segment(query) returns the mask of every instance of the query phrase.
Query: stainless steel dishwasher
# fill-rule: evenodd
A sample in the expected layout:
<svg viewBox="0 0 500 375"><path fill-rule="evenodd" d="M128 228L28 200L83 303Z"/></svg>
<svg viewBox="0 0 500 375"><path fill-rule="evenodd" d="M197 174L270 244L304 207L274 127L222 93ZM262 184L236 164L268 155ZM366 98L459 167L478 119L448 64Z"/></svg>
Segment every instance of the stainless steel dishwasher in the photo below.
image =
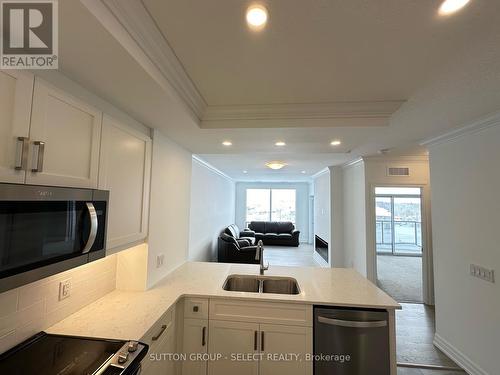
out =
<svg viewBox="0 0 500 375"><path fill-rule="evenodd" d="M390 362L388 312L381 310L338 308L331 308L316 306L314 310L314 375L390 375Z"/></svg>

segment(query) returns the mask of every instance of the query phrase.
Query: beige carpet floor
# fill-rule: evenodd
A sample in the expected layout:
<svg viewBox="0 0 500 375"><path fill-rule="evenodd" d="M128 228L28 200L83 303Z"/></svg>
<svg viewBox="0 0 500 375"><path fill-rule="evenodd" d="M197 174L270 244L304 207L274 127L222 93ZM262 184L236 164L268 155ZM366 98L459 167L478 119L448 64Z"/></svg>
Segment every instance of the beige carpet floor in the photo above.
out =
<svg viewBox="0 0 500 375"><path fill-rule="evenodd" d="M423 301L422 290L422 257L416 257L397 256L383 255L379 255L377 258L377 274L379 287L394 298L397 302L415 302L419 303Z"/></svg>

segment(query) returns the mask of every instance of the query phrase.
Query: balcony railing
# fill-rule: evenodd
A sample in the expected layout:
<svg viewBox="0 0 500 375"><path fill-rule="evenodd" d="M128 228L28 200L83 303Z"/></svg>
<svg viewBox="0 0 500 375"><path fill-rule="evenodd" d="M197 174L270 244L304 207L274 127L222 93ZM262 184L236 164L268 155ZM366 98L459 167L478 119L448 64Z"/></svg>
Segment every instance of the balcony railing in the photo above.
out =
<svg viewBox="0 0 500 375"><path fill-rule="evenodd" d="M397 220L393 221L385 220L376 220L376 240L377 252L381 254L386 254L390 253L394 254L413 255L421 255L422 251L421 222L417 221L405 221Z"/></svg>

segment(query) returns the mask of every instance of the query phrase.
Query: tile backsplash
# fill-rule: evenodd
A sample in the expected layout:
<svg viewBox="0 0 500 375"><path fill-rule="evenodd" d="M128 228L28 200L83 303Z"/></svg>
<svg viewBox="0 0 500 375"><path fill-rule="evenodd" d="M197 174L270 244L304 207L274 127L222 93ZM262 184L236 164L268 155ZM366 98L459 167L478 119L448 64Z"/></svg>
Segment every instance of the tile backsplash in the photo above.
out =
<svg viewBox="0 0 500 375"><path fill-rule="evenodd" d="M36 333L46 329L56 323L115 289L116 285L116 270L117 258L115 254L105 258L20 287L0 294L0 354L6 350ZM59 301L59 282L70 279L71 284L69 297Z"/></svg>

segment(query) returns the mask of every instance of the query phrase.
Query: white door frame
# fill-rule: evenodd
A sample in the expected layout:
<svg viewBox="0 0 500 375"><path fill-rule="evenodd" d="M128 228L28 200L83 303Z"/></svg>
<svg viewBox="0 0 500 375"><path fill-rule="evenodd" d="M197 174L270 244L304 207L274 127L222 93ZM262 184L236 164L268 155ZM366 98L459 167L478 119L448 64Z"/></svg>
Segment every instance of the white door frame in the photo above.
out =
<svg viewBox="0 0 500 375"><path fill-rule="evenodd" d="M376 232L375 227L376 223L375 192L375 187L397 187L408 188L412 187L421 189L421 194L422 234L422 246L423 250L422 259L422 279L423 303L430 305L434 305L434 287L433 256L431 226L430 186L427 184L412 184L374 183L369 186L366 223L367 243L367 269L368 277L372 282L377 283L377 264L376 241Z"/></svg>

